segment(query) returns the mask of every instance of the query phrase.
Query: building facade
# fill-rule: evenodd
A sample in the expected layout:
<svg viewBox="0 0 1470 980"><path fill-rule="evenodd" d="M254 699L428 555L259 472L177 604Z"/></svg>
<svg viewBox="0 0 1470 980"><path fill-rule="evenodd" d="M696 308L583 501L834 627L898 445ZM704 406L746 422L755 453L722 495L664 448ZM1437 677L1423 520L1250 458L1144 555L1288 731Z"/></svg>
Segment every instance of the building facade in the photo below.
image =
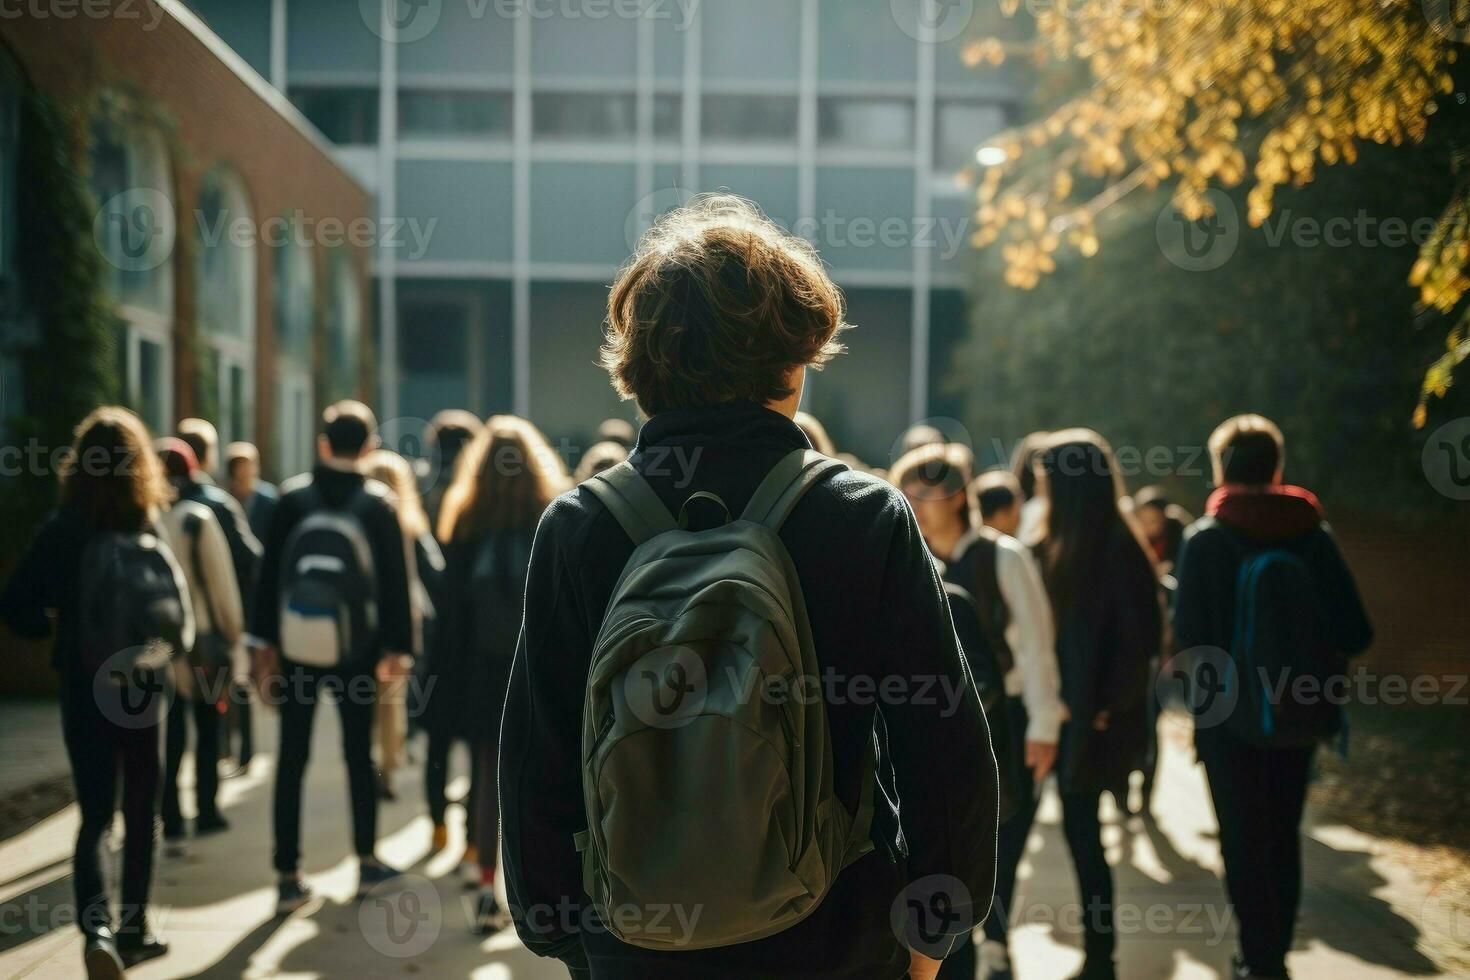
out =
<svg viewBox="0 0 1470 980"><path fill-rule="evenodd" d="M941 383L964 318L972 192L956 174L1010 117L1018 91L1006 73L980 74L963 63L962 50L978 25L944 20L975 6L918 0L300 0L192 0L202 17L334 143L338 159L375 192L384 234L374 259L382 414L417 420L449 406L524 413L575 450L605 415L627 415L596 365L608 282L649 219L695 192L726 189L757 201L770 216L814 240L849 298L850 352L812 380L808 407L823 418L842 447L881 463L905 424L930 414L958 414Z"/></svg>

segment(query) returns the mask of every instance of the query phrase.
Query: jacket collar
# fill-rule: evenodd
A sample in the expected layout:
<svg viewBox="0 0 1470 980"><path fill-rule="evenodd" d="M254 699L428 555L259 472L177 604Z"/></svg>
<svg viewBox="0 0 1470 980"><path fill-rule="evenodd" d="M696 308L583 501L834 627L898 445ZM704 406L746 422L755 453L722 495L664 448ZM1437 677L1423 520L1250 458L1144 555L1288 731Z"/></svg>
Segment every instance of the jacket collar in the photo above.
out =
<svg viewBox="0 0 1470 980"><path fill-rule="evenodd" d="M1287 485L1251 486L1228 484L1217 488L1207 500L1206 513L1255 540L1279 541L1297 538L1318 527L1324 519L1320 503L1313 493L1303 488Z"/></svg>
<svg viewBox="0 0 1470 980"><path fill-rule="evenodd" d="M653 446L674 445L700 445L714 443L733 446L778 444L787 448L810 448L810 444L802 430L792 420L781 414L749 401L737 401L710 406L666 411L652 417L641 428L634 452L643 452Z"/></svg>

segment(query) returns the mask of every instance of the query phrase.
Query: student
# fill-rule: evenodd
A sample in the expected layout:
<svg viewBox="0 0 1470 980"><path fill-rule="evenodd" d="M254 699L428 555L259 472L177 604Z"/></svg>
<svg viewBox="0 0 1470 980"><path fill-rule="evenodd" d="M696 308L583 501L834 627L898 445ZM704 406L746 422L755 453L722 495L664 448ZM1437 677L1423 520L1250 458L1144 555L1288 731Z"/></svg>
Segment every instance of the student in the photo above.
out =
<svg viewBox="0 0 1470 980"><path fill-rule="evenodd" d="M432 739L464 740L472 750L472 803L468 809L467 863L474 864L479 891L473 927L478 934L495 930L505 923L494 893L499 848L497 770L500 717L521 622L525 580L535 528L544 510L567 483L563 463L532 424L515 416L495 416L465 452L455 480L446 493L439 531L447 550L443 609L430 666L435 685L427 721ZM436 826L443 826L443 772L430 775L437 779Z"/></svg>
<svg viewBox="0 0 1470 980"><path fill-rule="evenodd" d="M76 921L83 932L86 973L91 978L118 977L127 966L166 954L168 947L153 931L148 917L160 772L160 733L168 663L149 665L153 648L122 666L118 658L135 644L163 640L178 654L193 642L186 584L163 534L158 518L172 496L143 423L121 407L101 407L79 423L68 460L61 472L60 505L45 519L0 599L0 616L17 635L38 640L55 632L51 664L59 675L62 730L81 816L73 862ZM112 825L120 794L124 824L118 928L115 934L99 849ZM127 624L116 618L137 604L158 613ZM113 678L121 665L126 677L114 687L98 675L105 668Z"/></svg>
<svg viewBox="0 0 1470 980"><path fill-rule="evenodd" d="M427 625L435 618L435 608L428 583L443 573L443 559L441 551L432 533L420 501L418 486L410 463L396 452L380 448L367 455L364 471L367 477L378 481L389 489L389 500L394 506L404 538L404 559L410 594L410 609L413 625L412 655L417 658L423 655ZM381 799L395 800L394 777L405 748L407 733L406 699L409 676L400 674L379 684L375 721L378 755L378 792Z"/></svg>
<svg viewBox="0 0 1470 980"><path fill-rule="evenodd" d="M807 437L813 449L827 456L837 457L838 453L834 442L820 420L812 414L798 411L796 415L794 421Z"/></svg>
<svg viewBox="0 0 1470 980"><path fill-rule="evenodd" d="M1062 729L1057 768L1065 834L1079 882L1083 914L1085 963L1079 980L1110 980L1114 976L1113 881L1102 843L1098 809L1103 790L1125 801L1129 774L1142 766L1148 743L1151 658L1158 654L1161 641L1161 610L1155 572L1139 536L1120 510L1121 486L1110 447L1102 437L1084 428L1053 433L1039 448L1038 490L1047 500L1044 530L1037 552L1055 618L1062 693L1070 718Z"/></svg>
<svg viewBox="0 0 1470 980"><path fill-rule="evenodd" d="M1019 525L1012 535L1028 545L1034 545L1043 531L1047 503L1045 496L1036 492L1037 468L1041 451L1050 434L1044 431L1036 431L1027 435L1017 444L1011 456L1009 467L1021 491L1021 508Z"/></svg>
<svg viewBox="0 0 1470 980"><path fill-rule="evenodd" d="M348 771L354 848L359 862L359 897L399 873L375 858L377 804L371 744L377 681L387 682L407 670L412 646L412 619L402 533L386 487L362 476L363 457L377 447L376 419L366 405L346 399L327 407L318 443L319 461L313 471L287 481L268 534L251 624L257 679L264 701L279 705L280 735L274 798L274 866L279 876L277 913L287 914L308 902L313 894L300 875L301 794L317 702L327 690L335 697L342 726L343 753Z"/></svg>
<svg viewBox="0 0 1470 980"><path fill-rule="evenodd" d="M1024 499L1019 480L1008 469L994 468L979 475L972 483L971 490L981 522L987 527L1014 539L1020 534L1021 510Z"/></svg>
<svg viewBox="0 0 1470 980"><path fill-rule="evenodd" d="M244 510L250 529L258 540L264 539L279 496L277 486L260 479L260 463L258 450L252 443L237 441L229 444L224 452L226 488Z"/></svg>
<svg viewBox="0 0 1470 980"><path fill-rule="evenodd" d="M218 436L215 427L205 419L187 418L178 423L177 436L189 445L195 456L198 465L193 475L190 496L213 510L226 536L234 562L237 580L245 591L243 597L247 620L250 615L253 597L249 590L250 583L255 582L262 551L261 542L252 531L243 507L232 495L214 482L213 477L218 461Z"/></svg>
<svg viewBox="0 0 1470 980"><path fill-rule="evenodd" d="M1193 519L1188 512L1178 505L1171 502L1164 488L1156 485L1151 485L1143 488L1133 495L1133 512L1141 530L1162 573L1169 574L1173 570L1185 531Z"/></svg>
<svg viewBox="0 0 1470 980"><path fill-rule="evenodd" d="M425 428L424 439L431 452L427 461L421 461L422 502L431 530L437 528L442 499L455 474L457 460L460 454L480 432L483 424L475 414L462 409L446 409L436 413Z"/></svg>
<svg viewBox="0 0 1470 980"><path fill-rule="evenodd" d="M196 627L194 645L176 673L181 679L168 716L162 813L164 841L180 842L186 834L178 783L190 720L195 730L194 758L196 811L194 830L197 837L220 833L230 826L217 807L219 746L222 705L229 700L234 649L243 635L243 616L240 591L225 535L212 509L185 495L192 490L197 463L190 446L177 438L160 439L157 448L166 476L179 496L163 519L189 589Z"/></svg>
<svg viewBox="0 0 1470 980"><path fill-rule="evenodd" d="M1014 530L1019 522L1019 492L1009 471L990 471L973 482L977 506L970 507L967 492L969 451L953 445L930 445L907 454L895 465L894 474L908 495L933 551L946 562L945 580L970 594L983 641L1001 664L1003 698L997 706L1004 724L991 717L993 731L1007 731L1010 757L1002 767L1016 775L1008 782L1013 798L998 833L997 874L993 910L984 923L985 940L979 951L981 977L1010 977L1008 934L1017 872L1040 800L1036 787L1046 778L1055 762L1059 730L1067 713L1061 697L1051 608L1040 572L1030 549L989 522L995 521ZM974 511L986 522L972 528ZM922 493L913 488L923 476ZM968 977L975 976L973 962Z"/></svg>
<svg viewBox="0 0 1470 980"><path fill-rule="evenodd" d="M1281 675L1268 681L1288 690L1298 676L1312 675L1316 691L1331 690L1330 678L1343 675L1347 658L1362 652L1372 641L1372 630L1355 583L1312 492L1282 483L1285 441L1277 425L1258 415L1240 415L1224 421L1208 439L1217 488L1207 502L1206 515L1187 530L1177 565L1178 584L1172 621L1179 648L1213 647L1228 652L1239 669L1242 657L1272 653ZM1247 700L1254 682L1244 681L1234 708L1221 724L1196 723L1195 741L1215 805L1228 894L1236 916L1241 949L1233 961L1234 977L1285 978L1301 888L1300 822L1316 745L1341 729L1340 706L1322 699L1299 703L1287 699L1274 704ZM1257 629L1251 650L1238 647L1236 622L1251 612L1272 626ZM1254 592L1241 589L1242 564L1253 567ZM1273 724L1266 730L1262 708Z"/></svg>
<svg viewBox="0 0 1470 980"><path fill-rule="evenodd" d="M599 425L598 434L598 442L613 442L622 446L626 449L632 449L636 440L636 431L632 423L622 418L608 418Z"/></svg>
<svg viewBox="0 0 1470 980"><path fill-rule="evenodd" d="M843 299L807 242L781 231L746 200L711 196L664 216L646 236L612 288L603 360L616 388L648 417L629 462L556 499L538 526L528 572L525 616L502 725L500 780L506 883L519 934L534 953L561 958L576 976L607 978L912 977L931 980L946 955L986 913L994 870L997 778L985 719L957 642L944 590L908 505L895 487L815 455L794 420L807 366L819 367L840 351ZM804 869L818 892L804 886L788 905L770 891L783 876L752 886L747 854L778 862L788 852L774 822L791 813L791 796L772 796L772 810L754 813L761 797L730 777L728 766L743 757L763 780L781 755L753 754L747 727L695 720L615 742L610 751L677 751L679 765L653 772L636 763L620 776L603 767L598 798L584 799L583 724L627 726L689 705L686 666L720 686L723 711L753 713L766 694L736 695L729 673L702 667L692 647L658 646L654 634L638 632L659 656L626 682L643 705L583 719L584 697L612 694L602 679L587 676L595 640L638 537L677 526L713 531L753 501L772 537L737 527L698 540L779 541L795 573L761 562L787 589L797 573L811 648L799 640L803 677L823 673L843 696L782 698L760 718L762 737L813 760L802 777L831 773L827 787L806 797L835 820L831 841L803 852L823 865ZM614 887L596 868L621 861L615 887L685 893L683 925L635 918L601 922L584 897L584 854L594 883ZM921 676L953 692L953 703L908 696ZM610 851L604 793L616 793L624 812L607 811L620 843ZM646 930L654 950L617 938L609 929ZM646 542L644 555L685 540L660 533ZM650 526L636 522L622 492L634 493ZM708 558L690 554L687 574L709 574ZM684 754L701 735L712 740L709 751ZM846 690L876 691L882 680L888 696L846 696ZM759 603L754 587L734 586L748 601ZM821 476L813 485L795 481L797 472ZM891 800L903 799L902 831ZM680 590L689 580L681 573L667 583ZM741 921L746 941L729 942ZM788 613L756 606L785 623ZM886 738L874 738L879 713Z"/></svg>

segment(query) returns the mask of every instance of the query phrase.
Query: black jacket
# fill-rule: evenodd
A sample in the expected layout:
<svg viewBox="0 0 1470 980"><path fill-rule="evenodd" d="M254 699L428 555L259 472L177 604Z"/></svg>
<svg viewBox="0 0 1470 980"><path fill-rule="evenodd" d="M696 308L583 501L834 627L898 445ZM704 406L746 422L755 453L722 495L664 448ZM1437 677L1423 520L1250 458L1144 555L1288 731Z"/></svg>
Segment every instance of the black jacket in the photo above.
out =
<svg viewBox="0 0 1470 980"><path fill-rule="evenodd" d="M379 631L378 644L380 651L410 653L414 648L413 631L403 538L395 511L387 499L387 488L356 473L319 465L312 472L287 481L268 529L248 632L272 646L279 643L281 563L285 546L292 531L309 511L314 496L305 492L313 484L328 508L342 508L351 497L365 488L373 501L360 512L372 554L378 598Z"/></svg>
<svg viewBox="0 0 1470 980"><path fill-rule="evenodd" d="M1304 489L1288 486L1249 488L1227 486L1216 490L1207 502L1206 515L1187 529L1175 568L1177 583L1173 612L1174 633L1179 650L1205 645L1228 650L1233 640L1238 569L1245 552L1271 544L1290 550L1305 560L1320 591L1324 621L1333 632L1331 643L1344 657L1359 654L1371 644L1373 632L1355 582L1324 519L1316 497ZM1196 744L1202 752L1211 749L1217 739L1232 739L1224 725L1196 727Z"/></svg>
<svg viewBox="0 0 1470 980"><path fill-rule="evenodd" d="M779 532L798 572L817 652L827 671L872 682L902 678L915 696L883 699L859 694L828 699L837 795L851 808L858 802L863 756L881 704L880 793L873 831L876 850L844 870L821 905L805 921L771 938L713 950L656 953L624 945L584 915L581 867L572 836L585 828L580 741L585 680L592 644L616 581L633 549L628 536L590 492L579 488L558 498L543 518L535 539L526 589L526 612L502 725L500 792L507 888L521 938L534 951L580 965L585 954L594 977L648 980L742 978L898 978L907 971L908 953L895 937L889 914L905 886L929 875L957 875L969 888L975 903L960 914L972 922L985 917L993 887L998 782L986 722L956 640L943 587L905 498L890 484L864 474L843 471L809 490ZM714 490L738 514L772 465L793 449L809 447L795 423L758 405L742 403L664 413L646 422L631 459L674 514L695 490ZM948 712L937 684L958 693Z"/></svg>
<svg viewBox="0 0 1470 980"><path fill-rule="evenodd" d="M50 513L40 526L0 598L0 617L17 636L37 640L51 636L54 625L55 631L51 665L64 675L73 674L78 664L79 652L74 631L78 612L82 557L93 531L74 508L63 506Z"/></svg>

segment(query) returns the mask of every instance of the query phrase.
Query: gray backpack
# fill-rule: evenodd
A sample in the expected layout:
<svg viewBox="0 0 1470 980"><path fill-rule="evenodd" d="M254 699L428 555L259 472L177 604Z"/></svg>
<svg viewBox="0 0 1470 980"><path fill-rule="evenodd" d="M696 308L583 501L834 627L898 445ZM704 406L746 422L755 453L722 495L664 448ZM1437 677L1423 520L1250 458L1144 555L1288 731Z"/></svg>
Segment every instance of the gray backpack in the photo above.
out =
<svg viewBox="0 0 1470 980"><path fill-rule="evenodd" d="M834 792L832 751L819 665L795 568L776 531L807 489L845 464L812 451L795 450L772 469L740 517L709 530L688 531L687 510L696 499L729 510L713 492L691 494L676 521L644 479L625 462L586 482L636 544L610 599L589 666L583 717L583 783L588 829L575 837L583 859L584 886L606 927L622 941L649 949L701 949L757 940L794 926L818 906L843 868L871 849L875 750L869 738L859 811L850 814Z"/></svg>

